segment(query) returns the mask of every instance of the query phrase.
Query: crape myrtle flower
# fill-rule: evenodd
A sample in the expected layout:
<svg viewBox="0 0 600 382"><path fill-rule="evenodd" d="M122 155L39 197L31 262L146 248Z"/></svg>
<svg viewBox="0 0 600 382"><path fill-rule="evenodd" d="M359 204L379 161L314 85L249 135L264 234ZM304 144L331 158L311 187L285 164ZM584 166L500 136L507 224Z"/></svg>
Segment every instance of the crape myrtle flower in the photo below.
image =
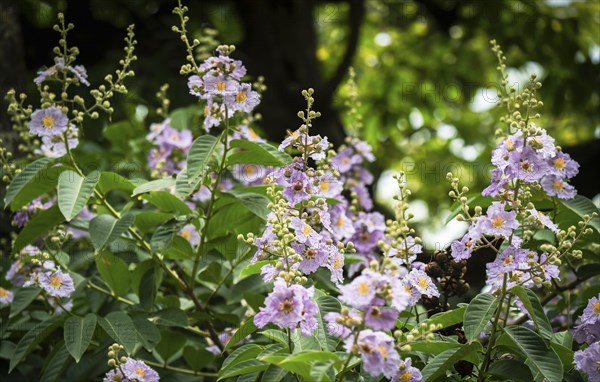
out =
<svg viewBox="0 0 600 382"><path fill-rule="evenodd" d="M64 58L60 57L54 57L55 65L38 71L38 76L34 79L34 83L40 84L48 78L58 72L58 70L61 70L65 68Z"/></svg>
<svg viewBox="0 0 600 382"><path fill-rule="evenodd" d="M394 339L390 336L382 332L367 329L360 332L355 344L354 338L350 337L345 342L345 347L348 352L352 352L358 355L362 361L364 371L370 375L376 377L382 374L387 378L391 378L397 373L400 358L394 347Z"/></svg>
<svg viewBox="0 0 600 382"><path fill-rule="evenodd" d="M36 150L36 153L39 153L47 157L54 158L58 158L63 156L67 154L67 144L70 151L71 150L77 147L79 143L78 136L78 129L72 125L71 126L67 133L67 141L65 145L65 139L63 135L45 136L41 137L42 143L39 150Z"/></svg>
<svg viewBox="0 0 600 382"><path fill-rule="evenodd" d="M315 302L311 299L314 294L314 287L306 288L300 285L293 284L289 286L283 279L277 278L274 284L274 288L265 300L265 305L260 308L260 312L254 317L254 322L257 327L262 328L271 322L281 328L295 328L299 326L301 334L309 337L318 325L316 318L318 308Z"/></svg>
<svg viewBox="0 0 600 382"><path fill-rule="evenodd" d="M12 291L0 287L0 306L5 305L11 304L13 300L14 296L12 292Z"/></svg>
<svg viewBox="0 0 600 382"><path fill-rule="evenodd" d="M298 264L298 269L302 271L305 274L309 274L315 272L317 269L325 264L331 250L330 245L321 242L316 245L307 245L300 243L292 243L291 245L295 252L301 256L302 260Z"/></svg>
<svg viewBox="0 0 600 382"><path fill-rule="evenodd" d="M451 255L455 261L465 260L470 258L475 248L477 243L481 238L482 234L477 227L477 224L473 224L466 233L461 240L455 240L451 245Z"/></svg>
<svg viewBox="0 0 600 382"><path fill-rule="evenodd" d="M226 106L230 109L234 111L241 111L246 113L250 113L260 102L260 98L259 94L251 89L251 84L243 83L238 86L233 93L226 94L224 98L224 102Z"/></svg>
<svg viewBox="0 0 600 382"><path fill-rule="evenodd" d="M392 330L396 325L396 321L398 317L399 313L396 309L381 308L377 306L371 306L365 313L365 324L369 327L376 330Z"/></svg>
<svg viewBox="0 0 600 382"><path fill-rule="evenodd" d="M505 204L501 202L493 202L491 206L488 207L486 216L481 224L481 229L483 233L492 235L509 237L513 231L520 225L516 218L516 211L505 211Z"/></svg>
<svg viewBox="0 0 600 382"><path fill-rule="evenodd" d="M37 284L51 296L56 297L62 297L69 298L75 290L73 281L70 275L60 270L56 270L57 271L40 272L31 276L37 279Z"/></svg>
<svg viewBox="0 0 600 382"><path fill-rule="evenodd" d="M29 129L31 133L40 137L52 137L63 133L67 130L69 119L60 109L54 106L43 109L38 109L31 114L31 120L28 125Z"/></svg>
<svg viewBox="0 0 600 382"><path fill-rule="evenodd" d="M575 323L573 330L573 335L575 340L579 343L590 343L600 341L600 323L589 325L582 322L580 317Z"/></svg>
<svg viewBox="0 0 600 382"><path fill-rule="evenodd" d="M570 199L574 198L577 192L575 188L571 185L565 182L565 180L554 175L545 176L541 183L543 189L547 194L551 196L555 196L561 199Z"/></svg>
<svg viewBox="0 0 600 382"><path fill-rule="evenodd" d="M194 225L192 224L187 224L179 231L179 235L189 242L192 247L193 247L197 246L200 242L200 235L198 231Z"/></svg>
<svg viewBox="0 0 600 382"><path fill-rule="evenodd" d="M119 369L110 369L105 375L103 379L103 382L130 382L130 380L124 376L123 375Z"/></svg>
<svg viewBox="0 0 600 382"><path fill-rule="evenodd" d="M360 212L354 223L355 233L350 239L360 253L368 253L375 249L379 241L383 239L385 228L385 221L383 215L378 212L374 212L370 213Z"/></svg>
<svg viewBox="0 0 600 382"><path fill-rule="evenodd" d="M600 342L594 342L584 350L579 350L574 353L574 360L575 368L580 371L587 375L589 381L596 381L600 380L600 370L599 366L600 360Z"/></svg>
<svg viewBox="0 0 600 382"><path fill-rule="evenodd" d="M354 309L349 309L343 308L341 313L333 312L328 313L323 317L327 322L327 329L329 334L344 339L348 337L352 333L352 329L361 324L363 320L361 313Z"/></svg>
<svg viewBox="0 0 600 382"><path fill-rule="evenodd" d="M549 159L550 170L552 174L560 178L567 178L569 179L577 175L579 171L579 164L570 157L570 155L561 151L558 151L555 157Z"/></svg>
<svg viewBox="0 0 600 382"><path fill-rule="evenodd" d="M582 323L586 325L591 325L600 324L600 303L599 297L592 297L589 301L580 318Z"/></svg>
<svg viewBox="0 0 600 382"><path fill-rule="evenodd" d="M407 358L400 362L397 373L393 377L391 380L393 382L424 382L424 380L420 370L412 366L412 358Z"/></svg>
<svg viewBox="0 0 600 382"><path fill-rule="evenodd" d="M157 372L151 368L142 361L138 360L128 357L126 362L120 366L120 370L121 369L125 377L132 381L134 380L138 382L158 382L160 378Z"/></svg>
<svg viewBox="0 0 600 382"><path fill-rule="evenodd" d="M16 227L21 227L25 225L30 219L34 215L38 212L50 208L55 202L54 198L46 202L42 202L42 198L38 197L30 202L30 203L21 210L16 212L12 222Z"/></svg>
<svg viewBox="0 0 600 382"><path fill-rule="evenodd" d="M237 127L229 137L229 139L242 139L254 142L266 142L266 140L259 135L251 128L246 125L241 125Z"/></svg>
<svg viewBox="0 0 600 382"><path fill-rule="evenodd" d="M412 269L409 273L407 277L407 281L420 295L424 295L430 298L433 297L438 297L440 294L432 279L422 270L417 269Z"/></svg>
<svg viewBox="0 0 600 382"><path fill-rule="evenodd" d="M547 216L542 212L539 211L534 208L532 208L527 210L530 216L531 216L536 220L540 222L541 224L555 233L558 232L558 226Z"/></svg>

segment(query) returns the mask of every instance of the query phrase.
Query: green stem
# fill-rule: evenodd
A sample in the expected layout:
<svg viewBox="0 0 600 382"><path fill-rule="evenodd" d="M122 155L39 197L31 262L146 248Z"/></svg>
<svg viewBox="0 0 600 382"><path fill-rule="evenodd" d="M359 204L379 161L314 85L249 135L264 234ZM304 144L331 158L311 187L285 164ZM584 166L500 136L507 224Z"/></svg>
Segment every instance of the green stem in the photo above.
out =
<svg viewBox="0 0 600 382"><path fill-rule="evenodd" d="M485 354L482 368L480 374L479 372L478 381L480 382L484 381L484 376L487 371L490 364L491 358L491 352L493 349L495 344L496 334L498 330L498 326L502 309L503 300L506 296L506 291L508 275L509 274L505 273L498 306L496 312L492 326L492 330L487 348Z"/></svg>
<svg viewBox="0 0 600 382"><path fill-rule="evenodd" d="M158 363L153 361L145 360L141 360L145 363L150 366L158 367L163 369L180 373L194 375L198 376L215 377L217 376L217 373L206 372L196 371L188 369L176 367Z"/></svg>

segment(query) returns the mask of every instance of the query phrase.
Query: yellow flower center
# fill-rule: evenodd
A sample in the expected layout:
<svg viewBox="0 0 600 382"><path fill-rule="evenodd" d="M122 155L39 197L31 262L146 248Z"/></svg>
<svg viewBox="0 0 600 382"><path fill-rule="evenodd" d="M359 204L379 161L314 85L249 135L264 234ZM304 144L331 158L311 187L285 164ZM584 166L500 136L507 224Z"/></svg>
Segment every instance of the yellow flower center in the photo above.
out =
<svg viewBox="0 0 600 382"><path fill-rule="evenodd" d="M357 286L357 290L360 295L364 296L368 294L370 290L370 288L369 284L365 281L361 282L360 281L358 285Z"/></svg>
<svg viewBox="0 0 600 382"><path fill-rule="evenodd" d="M349 164L350 162L350 158L346 157L342 158L341 162L344 164Z"/></svg>
<svg viewBox="0 0 600 382"><path fill-rule="evenodd" d="M204 109L203 114L205 117L208 116L209 112L209 110L208 106L205 106Z"/></svg>
<svg viewBox="0 0 600 382"><path fill-rule="evenodd" d="M191 237L191 231L187 230L180 232L180 236L187 240L189 240Z"/></svg>
<svg viewBox="0 0 600 382"><path fill-rule="evenodd" d="M62 280L58 275L54 275L50 277L50 282L51 286L57 289L58 288L62 285Z"/></svg>
<svg viewBox="0 0 600 382"><path fill-rule="evenodd" d="M330 185L329 181L325 180L321 180L320 183L320 187L321 191L325 191L323 192L329 191L330 187Z"/></svg>
<svg viewBox="0 0 600 382"><path fill-rule="evenodd" d="M310 234L311 230L310 226L306 224L305 224L302 229L302 234L303 232L304 236L308 236Z"/></svg>
<svg viewBox="0 0 600 382"><path fill-rule="evenodd" d="M145 374L145 370L139 367L135 369L135 373L141 377L142 378L144 378Z"/></svg>
<svg viewBox="0 0 600 382"><path fill-rule="evenodd" d="M377 348L384 358L387 358L388 350L384 346L380 345L378 345Z"/></svg>
<svg viewBox="0 0 600 382"><path fill-rule="evenodd" d="M560 180L555 180L552 186L554 190L558 191L562 191L564 187L563 182Z"/></svg>
<svg viewBox="0 0 600 382"><path fill-rule="evenodd" d="M0 298L3 298L8 296L8 291L5 289L0 287Z"/></svg>
<svg viewBox="0 0 600 382"><path fill-rule="evenodd" d="M255 139L259 137L257 133L253 130L252 129L248 129L248 134L250 138Z"/></svg>
<svg viewBox="0 0 600 382"><path fill-rule="evenodd" d="M43 127L47 129L51 129L54 125L54 117L53 117L49 115L43 117L41 122L42 122Z"/></svg>
<svg viewBox="0 0 600 382"><path fill-rule="evenodd" d="M599 301L592 303L593 312L596 314L600 315L600 301Z"/></svg>
<svg viewBox="0 0 600 382"><path fill-rule="evenodd" d="M410 382L410 381L412 377L412 373L409 371L407 370L403 372L400 378L400 382Z"/></svg>
<svg viewBox="0 0 600 382"><path fill-rule="evenodd" d="M244 90L241 91L237 93L235 98L236 100L236 102L241 103L245 102L247 98L247 92Z"/></svg>
<svg viewBox="0 0 600 382"><path fill-rule="evenodd" d="M226 86L225 82L221 81L220 81L215 84L216 91L225 91Z"/></svg>
<svg viewBox="0 0 600 382"><path fill-rule="evenodd" d="M412 287L410 285L406 284L405 286L404 284L404 288L407 293L412 294Z"/></svg>
<svg viewBox="0 0 600 382"><path fill-rule="evenodd" d="M504 266L505 265L509 265L513 263L514 259L512 255L507 256L503 261Z"/></svg>
<svg viewBox="0 0 600 382"><path fill-rule="evenodd" d="M291 300L290 299L287 299L283 300L279 305L279 310L284 313L287 314L291 313L293 310L293 304Z"/></svg>
<svg viewBox="0 0 600 382"><path fill-rule="evenodd" d="M418 285L422 288L427 288L430 282L431 281L427 278L422 276L418 280Z"/></svg>
<svg viewBox="0 0 600 382"><path fill-rule="evenodd" d="M250 176L255 175L257 171L256 171L255 167L250 165L251 166L245 166L243 171L245 175Z"/></svg>
<svg viewBox="0 0 600 382"><path fill-rule="evenodd" d="M565 168L566 164L564 158L558 157L560 158L556 158L553 162L553 166L558 170L562 170Z"/></svg>
<svg viewBox="0 0 600 382"><path fill-rule="evenodd" d="M505 144L507 148L508 151L510 151L514 150L514 143L511 138L507 138L505 142Z"/></svg>
<svg viewBox="0 0 600 382"><path fill-rule="evenodd" d="M345 220L343 216L339 216L341 217L336 221L336 225L337 227L341 227L345 224Z"/></svg>
<svg viewBox="0 0 600 382"><path fill-rule="evenodd" d="M495 216L492 220L492 226L495 228L501 228L504 224L504 219L500 216Z"/></svg>
<svg viewBox="0 0 600 382"><path fill-rule="evenodd" d="M343 263L342 262L342 258L340 257L336 257L336 259L334 261L333 267L334 269L338 269L342 267Z"/></svg>

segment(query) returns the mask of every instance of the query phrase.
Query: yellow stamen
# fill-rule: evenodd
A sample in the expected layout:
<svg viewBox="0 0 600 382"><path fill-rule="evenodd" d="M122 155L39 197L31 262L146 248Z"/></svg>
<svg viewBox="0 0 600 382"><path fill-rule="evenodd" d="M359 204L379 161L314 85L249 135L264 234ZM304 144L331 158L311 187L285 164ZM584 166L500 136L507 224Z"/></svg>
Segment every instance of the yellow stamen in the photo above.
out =
<svg viewBox="0 0 600 382"><path fill-rule="evenodd" d="M597 301L592 304L593 312L596 314L600 315L600 301Z"/></svg>
<svg viewBox="0 0 600 382"><path fill-rule="evenodd" d="M51 286L57 289L62 285L62 280L58 275L54 275L50 277L50 282Z"/></svg>
<svg viewBox="0 0 600 382"><path fill-rule="evenodd" d="M554 190L558 191L562 191L564 187L563 182L560 180L555 180L552 186Z"/></svg>
<svg viewBox="0 0 600 382"><path fill-rule="evenodd" d="M5 289L0 287L0 298L4 298L8 296L8 291Z"/></svg>
<svg viewBox="0 0 600 382"><path fill-rule="evenodd" d="M280 311L286 314L288 314L292 312L293 310L293 304L291 300L287 299L284 300L284 301L280 303L278 308L279 310Z"/></svg>
<svg viewBox="0 0 600 382"><path fill-rule="evenodd" d="M220 81L215 84L216 91L225 91L226 86L225 82L221 81Z"/></svg>
<svg viewBox="0 0 600 382"><path fill-rule="evenodd" d="M341 227L345 224L345 220L343 216L339 216L341 217L336 221L336 225L337 227Z"/></svg>
<svg viewBox="0 0 600 382"><path fill-rule="evenodd" d="M135 369L135 373L141 377L142 378L144 378L145 374L145 370L143 370L143 369L139 367Z"/></svg>
<svg viewBox="0 0 600 382"><path fill-rule="evenodd" d="M409 371L407 370L403 372L400 378L400 382L410 382L412 378L412 373Z"/></svg>
<svg viewBox="0 0 600 382"><path fill-rule="evenodd" d="M42 122L43 127L47 129L52 129L50 128L54 127L54 119L51 115L47 115L43 117L41 122Z"/></svg>
<svg viewBox="0 0 600 382"><path fill-rule="evenodd" d="M420 277L418 280L418 285L422 288L424 289L428 287L430 282L430 280L428 278L424 277Z"/></svg>
<svg viewBox="0 0 600 382"><path fill-rule="evenodd" d="M237 93L235 98L236 100L236 102L241 103L245 102L247 98L247 92L244 90L241 91Z"/></svg>
<svg viewBox="0 0 600 382"><path fill-rule="evenodd" d="M495 228L501 228L504 224L504 219L500 216L495 216L492 220L492 226Z"/></svg>
<svg viewBox="0 0 600 382"><path fill-rule="evenodd" d="M303 232L304 236L308 236L310 234L311 230L310 226L306 224L305 224L302 229L302 234Z"/></svg>
<svg viewBox="0 0 600 382"><path fill-rule="evenodd" d="M553 165L557 170L562 170L564 169L566 165L566 160L565 162L564 158L559 157L554 160Z"/></svg>
<svg viewBox="0 0 600 382"><path fill-rule="evenodd" d="M370 290L370 287L368 283L364 281L359 283L357 287L357 290L360 295L364 296L368 294Z"/></svg>
<svg viewBox="0 0 600 382"><path fill-rule="evenodd" d="M190 240L191 236L191 231L187 230L180 232L180 236L187 240Z"/></svg>
<svg viewBox="0 0 600 382"><path fill-rule="evenodd" d="M387 348L383 347L382 345L378 345L377 348L384 358L387 358L387 354L388 354Z"/></svg>
<svg viewBox="0 0 600 382"><path fill-rule="evenodd" d="M330 182L326 180L321 180L320 183L320 187L321 191L328 192L330 188Z"/></svg>

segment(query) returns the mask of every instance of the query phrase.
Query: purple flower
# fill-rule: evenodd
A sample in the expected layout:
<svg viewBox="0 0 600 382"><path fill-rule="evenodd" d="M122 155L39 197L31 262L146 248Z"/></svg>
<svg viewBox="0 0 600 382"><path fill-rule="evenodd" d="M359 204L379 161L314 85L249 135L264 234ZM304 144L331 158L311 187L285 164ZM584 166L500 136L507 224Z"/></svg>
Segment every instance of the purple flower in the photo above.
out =
<svg viewBox="0 0 600 382"><path fill-rule="evenodd" d="M491 206L487 210L487 215L481 224L481 230L486 234L509 237L514 229L518 228L519 224L516 218L516 211L505 211L505 204L500 202L493 202Z"/></svg>
<svg viewBox="0 0 600 382"><path fill-rule="evenodd" d="M330 206L329 208L331 220L331 230L333 234L336 239L340 240L351 237L355 231L352 221L346 214L347 206L344 204L340 203Z"/></svg>
<svg viewBox="0 0 600 382"><path fill-rule="evenodd" d="M326 152L329 146L328 138L318 135L316 136L308 137L309 143L312 142L309 147L309 153L310 158L316 161L323 160L326 156Z"/></svg>
<svg viewBox="0 0 600 382"><path fill-rule="evenodd" d="M583 324L588 325L594 325L600 323L600 301L598 297L592 297L589 301L581 316L581 320Z"/></svg>
<svg viewBox="0 0 600 382"><path fill-rule="evenodd" d="M580 371L586 374L589 381L600 381L600 370L598 366L600 362L600 342L595 342L588 347L584 350L580 350L574 353L574 360L575 368Z"/></svg>
<svg viewBox="0 0 600 382"><path fill-rule="evenodd" d="M42 137L49 137L64 133L67 129L67 126L69 121L67 116L59 109L56 107L52 106L45 109L37 110L31 114L31 120L28 125L30 132L35 135Z"/></svg>
<svg viewBox="0 0 600 382"><path fill-rule="evenodd" d="M50 295L56 297L70 297L75 290L73 281L70 275L60 270L57 270L53 272L39 272L37 279L40 286L43 289Z"/></svg>
<svg viewBox="0 0 600 382"><path fill-rule="evenodd" d="M355 233L350 239L361 253L368 253L376 247L379 240L382 240L384 236L385 224L383 215L377 212L368 213L360 212L355 223Z"/></svg>
<svg viewBox="0 0 600 382"><path fill-rule="evenodd" d="M362 159L360 155L354 154L354 151L350 148L345 148L337 153L332 159L332 164L341 174L348 172L354 164L358 164L362 162Z"/></svg>
<svg viewBox="0 0 600 382"><path fill-rule="evenodd" d="M234 80L228 78L223 75L206 74L202 79L204 86L204 90L207 94L208 98L212 97L216 95L224 96L236 93L239 86L238 82Z"/></svg>
<svg viewBox="0 0 600 382"><path fill-rule="evenodd" d="M399 368L397 372L391 380L391 382L424 382L424 380L420 370L418 368L412 367L412 362L411 358L406 358L405 360L400 362Z"/></svg>
<svg viewBox="0 0 600 382"><path fill-rule="evenodd" d="M594 342L600 341L600 323L596 323L592 325L589 325L581 322L581 317L576 322L573 332L574 339L579 343L586 343L590 344Z"/></svg>
<svg viewBox="0 0 600 382"><path fill-rule="evenodd" d="M64 135L60 134L59 135L49 136L42 136L42 144L40 148L39 153L43 154L44 156L52 158L56 158L64 156L67 152L67 147L65 143ZM77 147L79 143L78 136L78 129L72 125L71 128L67 133L68 142L69 151Z"/></svg>
<svg viewBox="0 0 600 382"><path fill-rule="evenodd" d="M298 264L298 269L304 273L309 274L315 272L319 267L324 265L327 261L329 252L328 250L328 246L324 244L320 247L316 246L307 246L303 244L297 243L292 243L292 247L296 253L300 255L303 259Z"/></svg>
<svg viewBox="0 0 600 382"><path fill-rule="evenodd" d="M557 177L553 175L549 175L544 177L541 183L544 190L549 196L555 196L561 199L570 199L574 198L577 193L576 189L571 185L565 182L564 179Z"/></svg>
<svg viewBox="0 0 600 382"><path fill-rule="evenodd" d="M371 210L373 207L373 202L370 195L368 190L365 184L359 183L351 187L352 192L356 193L357 199L361 207L367 210Z"/></svg>
<svg viewBox="0 0 600 382"><path fill-rule="evenodd" d="M119 369L110 369L105 375L103 382L130 382L130 380L124 376L123 375Z"/></svg>
<svg viewBox="0 0 600 382"><path fill-rule="evenodd" d="M81 83L87 86L91 85L87 79L88 77L87 71L83 65L77 65L73 67L69 66L68 69L71 73L72 72L79 81Z"/></svg>
<svg viewBox="0 0 600 382"><path fill-rule="evenodd" d="M351 142L352 146L355 150L357 152L364 158L370 162L374 162L375 158L372 152L372 148L371 145L364 141L354 138Z"/></svg>
<svg viewBox="0 0 600 382"><path fill-rule="evenodd" d="M338 250L336 246L332 245L329 245L329 255L326 267L330 270L331 274L330 280L337 284L342 282L344 278L343 279L344 254Z"/></svg>
<svg viewBox="0 0 600 382"><path fill-rule="evenodd" d="M477 241L481 238L481 234L469 230L463 237L460 241L456 240L451 244L451 255L456 261L465 260L470 258L472 253L475 248Z"/></svg>
<svg viewBox="0 0 600 382"><path fill-rule="evenodd" d="M231 139L243 139L248 140L254 142L266 142L266 140L258 135L252 128L250 128L246 125L240 125L237 130L236 132L235 130L231 136Z"/></svg>
<svg viewBox="0 0 600 382"><path fill-rule="evenodd" d="M200 70L204 72L215 74L222 73L226 74L232 78L236 80L240 80L246 73L246 69L243 65L241 61L233 59L225 55L220 54L218 57L210 57L203 62L200 66Z"/></svg>
<svg viewBox="0 0 600 382"><path fill-rule="evenodd" d="M314 287L309 288L305 288L299 285L290 285L289 287L283 279L279 278L275 281L273 291L269 294L265 300L265 306L260 308L260 312L254 317L254 322L257 327L261 328L271 322L281 328L294 328L300 325L300 332L305 336L310 336L318 325L315 317L319 308L311 299L314 294Z"/></svg>
<svg viewBox="0 0 600 382"><path fill-rule="evenodd" d="M399 279L388 275L389 283L391 286L391 293L392 295L390 303L391 306L400 312L404 310L409 306L413 306L416 302L414 299L413 295ZM417 301L420 297L420 295L416 295Z"/></svg>
<svg viewBox="0 0 600 382"><path fill-rule="evenodd" d="M560 178L571 178L575 176L579 171L579 164L575 160L571 159L570 155L559 150L554 157L549 159L549 163L551 170L552 174Z"/></svg>
<svg viewBox="0 0 600 382"><path fill-rule="evenodd" d="M376 330L392 330L396 325L396 321L399 313L396 309L391 309L381 308L376 306L372 306L365 312L365 324L369 327Z"/></svg>
<svg viewBox="0 0 600 382"><path fill-rule="evenodd" d="M490 185L483 190L481 195L488 196L495 196L502 191L505 185L507 185L509 181L509 177L505 175L503 171L498 168L494 168L491 172L492 176Z"/></svg>
<svg viewBox="0 0 600 382"><path fill-rule="evenodd" d="M88 206L84 206L82 210L76 217L77 220L84 221L89 221L97 215L91 211ZM75 228L68 227L67 231L71 233L73 239L77 240L86 237L90 234L86 231Z"/></svg>
<svg viewBox="0 0 600 382"><path fill-rule="evenodd" d="M282 194L290 206L294 206L298 203L305 200L309 200L314 190L309 178L302 170L296 169L297 165L291 164L284 172L284 180L285 186Z"/></svg>
<svg viewBox="0 0 600 382"><path fill-rule="evenodd" d="M382 332L376 332L368 329L362 331L358 334L358 338L356 342L356 348L360 355L363 364L363 368L365 372L374 377L378 376L381 374L388 378L392 378L397 372L400 359L398 354L394 347L394 339L388 335ZM354 338L348 338L345 342L346 351L351 351L354 342Z"/></svg>
<svg viewBox="0 0 600 382"><path fill-rule="evenodd" d="M341 295L339 296L339 300L357 309L365 309L371 305L374 298L375 298L377 290L377 285L380 275L369 270L365 270L362 274L354 279L351 283L340 286Z"/></svg>
<svg viewBox="0 0 600 382"><path fill-rule="evenodd" d="M237 89L234 93L228 94L225 97L224 101L228 108L234 111L242 111L246 113L250 113L260 102L260 95L255 91L251 90L251 85L246 83L242 83Z"/></svg>
<svg viewBox="0 0 600 382"><path fill-rule="evenodd" d="M155 142L162 146L168 146L172 148L176 148L184 151L185 153L189 149L193 141L193 137L191 131L186 129L179 131L175 129L170 126L166 126L161 132L157 138Z"/></svg>
<svg viewBox="0 0 600 382"><path fill-rule="evenodd" d="M130 380L135 380L138 382L158 382L160 378L157 372L148 366L142 361L137 360L128 357L127 361L120 367L122 369L124 376Z"/></svg>
<svg viewBox="0 0 600 382"><path fill-rule="evenodd" d="M486 265L489 284L495 287L501 287L503 283L504 275L510 272L512 276L508 283L508 287L510 288L516 285L520 282L523 272L518 269L527 269L528 267L527 263L529 250L517 248L513 246L509 246L492 262Z"/></svg>
<svg viewBox="0 0 600 382"><path fill-rule="evenodd" d="M0 287L0 305L7 305L11 303L12 303L14 297L13 293L9 290Z"/></svg>
<svg viewBox="0 0 600 382"><path fill-rule="evenodd" d="M188 82L187 84L189 89L189 93L192 95L198 96L198 97L202 96L201 90L203 89L203 82L201 78L197 75L193 75L188 78Z"/></svg>
<svg viewBox="0 0 600 382"><path fill-rule="evenodd" d="M529 182L533 182L537 181L547 174L548 170L548 164L535 150L528 146L525 146L521 151L517 150L513 151L508 154L508 167L505 172L513 179L520 179Z"/></svg>
<svg viewBox="0 0 600 382"><path fill-rule="evenodd" d="M262 184L268 174L268 170L265 166L253 164L234 164L231 169L232 176L237 180L241 182L246 185Z"/></svg>
<svg viewBox="0 0 600 382"><path fill-rule="evenodd" d="M399 265L406 264L411 264L416 258L418 254L422 253L422 245L415 243L415 239L411 236L407 236L405 240L401 240L399 244L400 253L397 248L392 248L385 254L388 256L396 259L396 260Z"/></svg>
<svg viewBox="0 0 600 382"><path fill-rule="evenodd" d="M292 217L290 226L294 229L296 236L297 241L301 243L306 243L312 246L317 245L320 241L320 235L308 224L304 221L297 217Z"/></svg>
<svg viewBox="0 0 600 382"><path fill-rule="evenodd" d="M534 123L529 126L537 129L536 134L529 136L526 140L528 145L532 147L543 158L550 158L555 156L556 152L555 139L548 135L545 129L536 127Z"/></svg>
<svg viewBox="0 0 600 382"><path fill-rule="evenodd" d="M199 234L197 229L196 228L193 224L186 224L179 232L179 236L183 237L185 239L189 242L191 246L197 246L200 242L200 234Z"/></svg>
<svg viewBox="0 0 600 382"><path fill-rule="evenodd" d="M547 228L554 232L558 232L558 226L547 216L534 208L527 210L531 216L532 216L541 223Z"/></svg>
<svg viewBox="0 0 600 382"><path fill-rule="evenodd" d="M40 70L37 72L38 76L34 79L34 83L39 84L40 84L44 81L49 77L55 74L60 69L64 69L64 59L61 57L55 57L55 65L52 66L46 69Z"/></svg>
<svg viewBox="0 0 600 382"><path fill-rule="evenodd" d="M430 277L423 271L418 269L412 269L408 275L407 279L411 286L418 291L420 295L425 295L428 297L435 297L439 296L439 292L437 288Z"/></svg>
<svg viewBox="0 0 600 382"><path fill-rule="evenodd" d="M337 178L332 175L329 171L324 174L318 180L317 196L332 198L340 198L341 193L343 190L343 183Z"/></svg>

